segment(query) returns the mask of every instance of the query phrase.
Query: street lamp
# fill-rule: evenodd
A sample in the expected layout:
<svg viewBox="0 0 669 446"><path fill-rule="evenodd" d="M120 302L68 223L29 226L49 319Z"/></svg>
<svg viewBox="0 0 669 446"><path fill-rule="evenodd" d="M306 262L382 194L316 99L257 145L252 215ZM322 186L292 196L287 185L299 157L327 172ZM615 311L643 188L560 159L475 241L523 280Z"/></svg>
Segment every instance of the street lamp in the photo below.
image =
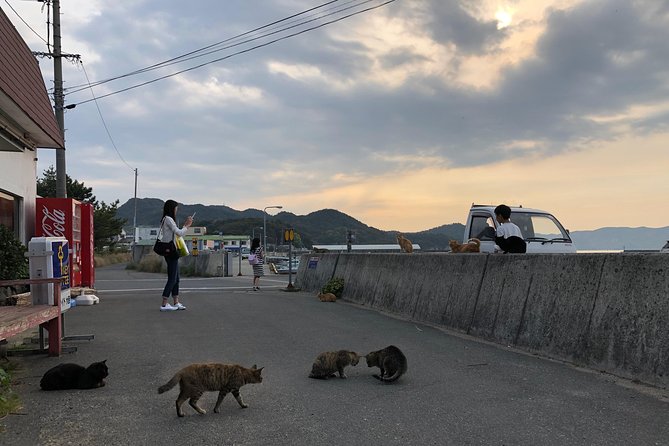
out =
<svg viewBox="0 0 669 446"><path fill-rule="evenodd" d="M264 236L263 249L266 250L267 248L267 244L266 246L267 241L266 232L266 218L267 214L266 210L272 208L278 209L282 209L282 206L268 206L263 209L263 238Z"/></svg>

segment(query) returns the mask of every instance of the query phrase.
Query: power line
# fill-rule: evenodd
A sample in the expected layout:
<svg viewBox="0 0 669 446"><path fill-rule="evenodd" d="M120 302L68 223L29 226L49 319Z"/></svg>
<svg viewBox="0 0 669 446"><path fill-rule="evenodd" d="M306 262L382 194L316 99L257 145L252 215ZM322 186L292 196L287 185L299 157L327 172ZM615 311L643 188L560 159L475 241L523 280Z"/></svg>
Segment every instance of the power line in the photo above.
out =
<svg viewBox="0 0 669 446"><path fill-rule="evenodd" d="M138 74L162 67L171 65L179 60L217 46L234 40L272 26L324 7L330 4L337 2L341 0L332 0L322 4L284 18L256 28L254 29L226 39L222 41L197 49L176 57L128 73L92 83L93 86L95 86L115 80ZM85 87L85 84L72 86L71 89L76 89L81 87ZM72 94L77 91L71 91Z"/></svg>
<svg viewBox="0 0 669 446"><path fill-rule="evenodd" d="M286 35L250 48L239 51L223 57L219 58L188 68L138 84L100 96L96 99L101 99L150 84L171 77L187 72L218 62L222 61L241 54L247 53L260 48L265 47L278 42L313 30L318 29L354 16L379 8L396 1L397 0L388 0L380 4L369 7L320 24L291 34ZM95 99L91 99L70 105L71 108L80 105L93 101Z"/></svg>
<svg viewBox="0 0 669 446"><path fill-rule="evenodd" d="M96 105L100 118L113 147L118 155L122 162L132 170L136 172L136 169L129 165L125 160L118 149L114 141L107 125L105 121L98 103L92 88L91 89L91 94ZM89 79L86 70L84 66L83 62L80 61L81 67L88 82Z"/></svg>
<svg viewBox="0 0 669 446"><path fill-rule="evenodd" d="M18 18L39 38L45 43L47 44L47 48L49 46L49 42L46 40L30 26L14 8L9 2L8 0L5 0L5 2Z"/></svg>
<svg viewBox="0 0 669 446"><path fill-rule="evenodd" d="M349 10L367 3L373 2L378 0L366 0L359 2L361 0L351 0L343 4L346 5L358 1L359 3L352 6L346 7L330 13L322 15L318 17L307 20L292 26L285 27L276 31L272 32L219 48L200 54L188 57L180 56L180 60L171 59L174 61L160 63L151 68L147 68L137 71L132 74L137 74L146 72L184 62L235 47L271 36L306 24L330 16ZM73 94L86 88L87 87L78 88L72 86L66 94ZM93 86L97 86L109 81L101 81L93 84ZM204 48L210 48L219 44L210 45ZM129 74L115 78L125 77L131 75ZM231 38L226 41L234 40L236 38ZM189 53L192 54L198 52L196 51ZM110 79L110 81L116 79Z"/></svg>

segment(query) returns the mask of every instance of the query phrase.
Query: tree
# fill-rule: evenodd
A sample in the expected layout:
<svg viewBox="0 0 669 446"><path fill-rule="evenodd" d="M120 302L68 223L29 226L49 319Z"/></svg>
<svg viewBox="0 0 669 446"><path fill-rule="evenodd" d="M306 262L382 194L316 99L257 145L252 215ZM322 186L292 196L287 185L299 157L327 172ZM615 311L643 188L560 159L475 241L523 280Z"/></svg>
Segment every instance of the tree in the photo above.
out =
<svg viewBox="0 0 669 446"><path fill-rule="evenodd" d="M28 259L25 257L26 247L17 240L13 232L4 225L0 224L0 279L7 280L23 279L28 277Z"/></svg>
<svg viewBox="0 0 669 446"><path fill-rule="evenodd" d="M86 187L84 183L73 179L66 175L66 188L67 196L79 201L91 203L94 208L94 245L96 250L100 250L105 246L115 244L114 238L121 234L123 226L127 221L124 219L116 218L116 214L119 202L119 200L109 204L97 201L91 187ZM56 172L53 166L43 172L43 177L37 180L37 194L43 197L56 197Z"/></svg>
<svg viewBox="0 0 669 446"><path fill-rule="evenodd" d="M84 186L84 183L73 179L68 175L66 175L66 192L68 197L79 201L86 202L96 205L97 203L96 197L92 194L92 188ZM37 194L42 197L56 197L56 172L55 167L51 166L43 172L43 178L37 179Z"/></svg>
<svg viewBox="0 0 669 446"><path fill-rule="evenodd" d="M120 234L127 219L116 218L116 216L119 200L107 205L104 201L95 204L94 209L94 246L97 251L102 250L104 246L113 246L117 242L113 239Z"/></svg>

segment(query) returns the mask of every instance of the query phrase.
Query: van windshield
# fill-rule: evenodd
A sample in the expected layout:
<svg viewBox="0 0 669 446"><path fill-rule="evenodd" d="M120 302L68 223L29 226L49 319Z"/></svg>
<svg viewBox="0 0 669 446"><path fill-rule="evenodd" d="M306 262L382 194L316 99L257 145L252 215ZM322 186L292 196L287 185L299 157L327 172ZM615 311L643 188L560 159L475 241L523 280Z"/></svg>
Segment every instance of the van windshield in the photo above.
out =
<svg viewBox="0 0 669 446"><path fill-rule="evenodd" d="M519 226L525 240L549 241L571 241L570 237L553 216L548 214L541 214L518 212L514 211L511 216L511 221Z"/></svg>

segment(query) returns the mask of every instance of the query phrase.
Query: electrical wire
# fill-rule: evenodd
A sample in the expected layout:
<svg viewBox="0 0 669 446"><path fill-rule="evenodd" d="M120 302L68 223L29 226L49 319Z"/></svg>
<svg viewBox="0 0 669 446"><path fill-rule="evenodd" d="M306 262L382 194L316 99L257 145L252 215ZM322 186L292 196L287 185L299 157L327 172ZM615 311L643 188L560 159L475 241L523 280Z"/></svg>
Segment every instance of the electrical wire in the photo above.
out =
<svg viewBox="0 0 669 446"><path fill-rule="evenodd" d="M220 48L215 49L204 53L180 59L180 60L167 63L166 62L159 66L138 70L135 74L143 73L160 68L162 68L184 62L228 49L258 40L298 27L317 20L349 10L367 3L373 2L378 0L365 0L359 3L360 0L351 0L343 4L346 5L358 1L358 3L352 6L346 7L310 20L303 21L295 25L286 27L257 37L252 38ZM83 90L88 87L79 88L75 87L70 87L66 95L75 93ZM108 81L101 81L97 83L93 83L93 86L97 86L107 82ZM210 48L215 45L211 45L206 48Z"/></svg>
<svg viewBox="0 0 669 446"><path fill-rule="evenodd" d="M107 125L105 121L95 95L91 87L91 95L93 96L93 100L96 106L101 120L107 134L117 154L123 163L132 170L135 171L136 169L126 162L126 161L121 154L116 145ZM82 69L87 80L89 80L86 70L82 61L79 61Z"/></svg>
<svg viewBox="0 0 669 446"><path fill-rule="evenodd" d="M40 39L49 46L49 42L46 40L30 26L14 8L9 2L8 0L5 0L5 2L14 13L28 28L31 31Z"/></svg>
<svg viewBox="0 0 669 446"><path fill-rule="evenodd" d="M158 68L171 65L177 61L222 44L230 42L245 36L294 18L319 9L331 4L339 2L341 0L332 0L327 2L292 15L275 21L216 43L197 49L176 57L131 72L126 74L117 76L100 81L94 82L90 85L95 86L115 80L142 73ZM71 89L74 89L87 86L85 84L72 86Z"/></svg>
<svg viewBox="0 0 669 446"><path fill-rule="evenodd" d="M395 2L397 0L388 0L378 5L372 6L317 25L275 39L225 56L188 68L144 82L99 96L97 99L101 99L137 88L187 72L218 62L231 58L238 55L250 52L257 49L265 47L286 39L312 31L363 13L380 8L388 4ZM72 104L74 106L85 104L94 100L93 98Z"/></svg>

